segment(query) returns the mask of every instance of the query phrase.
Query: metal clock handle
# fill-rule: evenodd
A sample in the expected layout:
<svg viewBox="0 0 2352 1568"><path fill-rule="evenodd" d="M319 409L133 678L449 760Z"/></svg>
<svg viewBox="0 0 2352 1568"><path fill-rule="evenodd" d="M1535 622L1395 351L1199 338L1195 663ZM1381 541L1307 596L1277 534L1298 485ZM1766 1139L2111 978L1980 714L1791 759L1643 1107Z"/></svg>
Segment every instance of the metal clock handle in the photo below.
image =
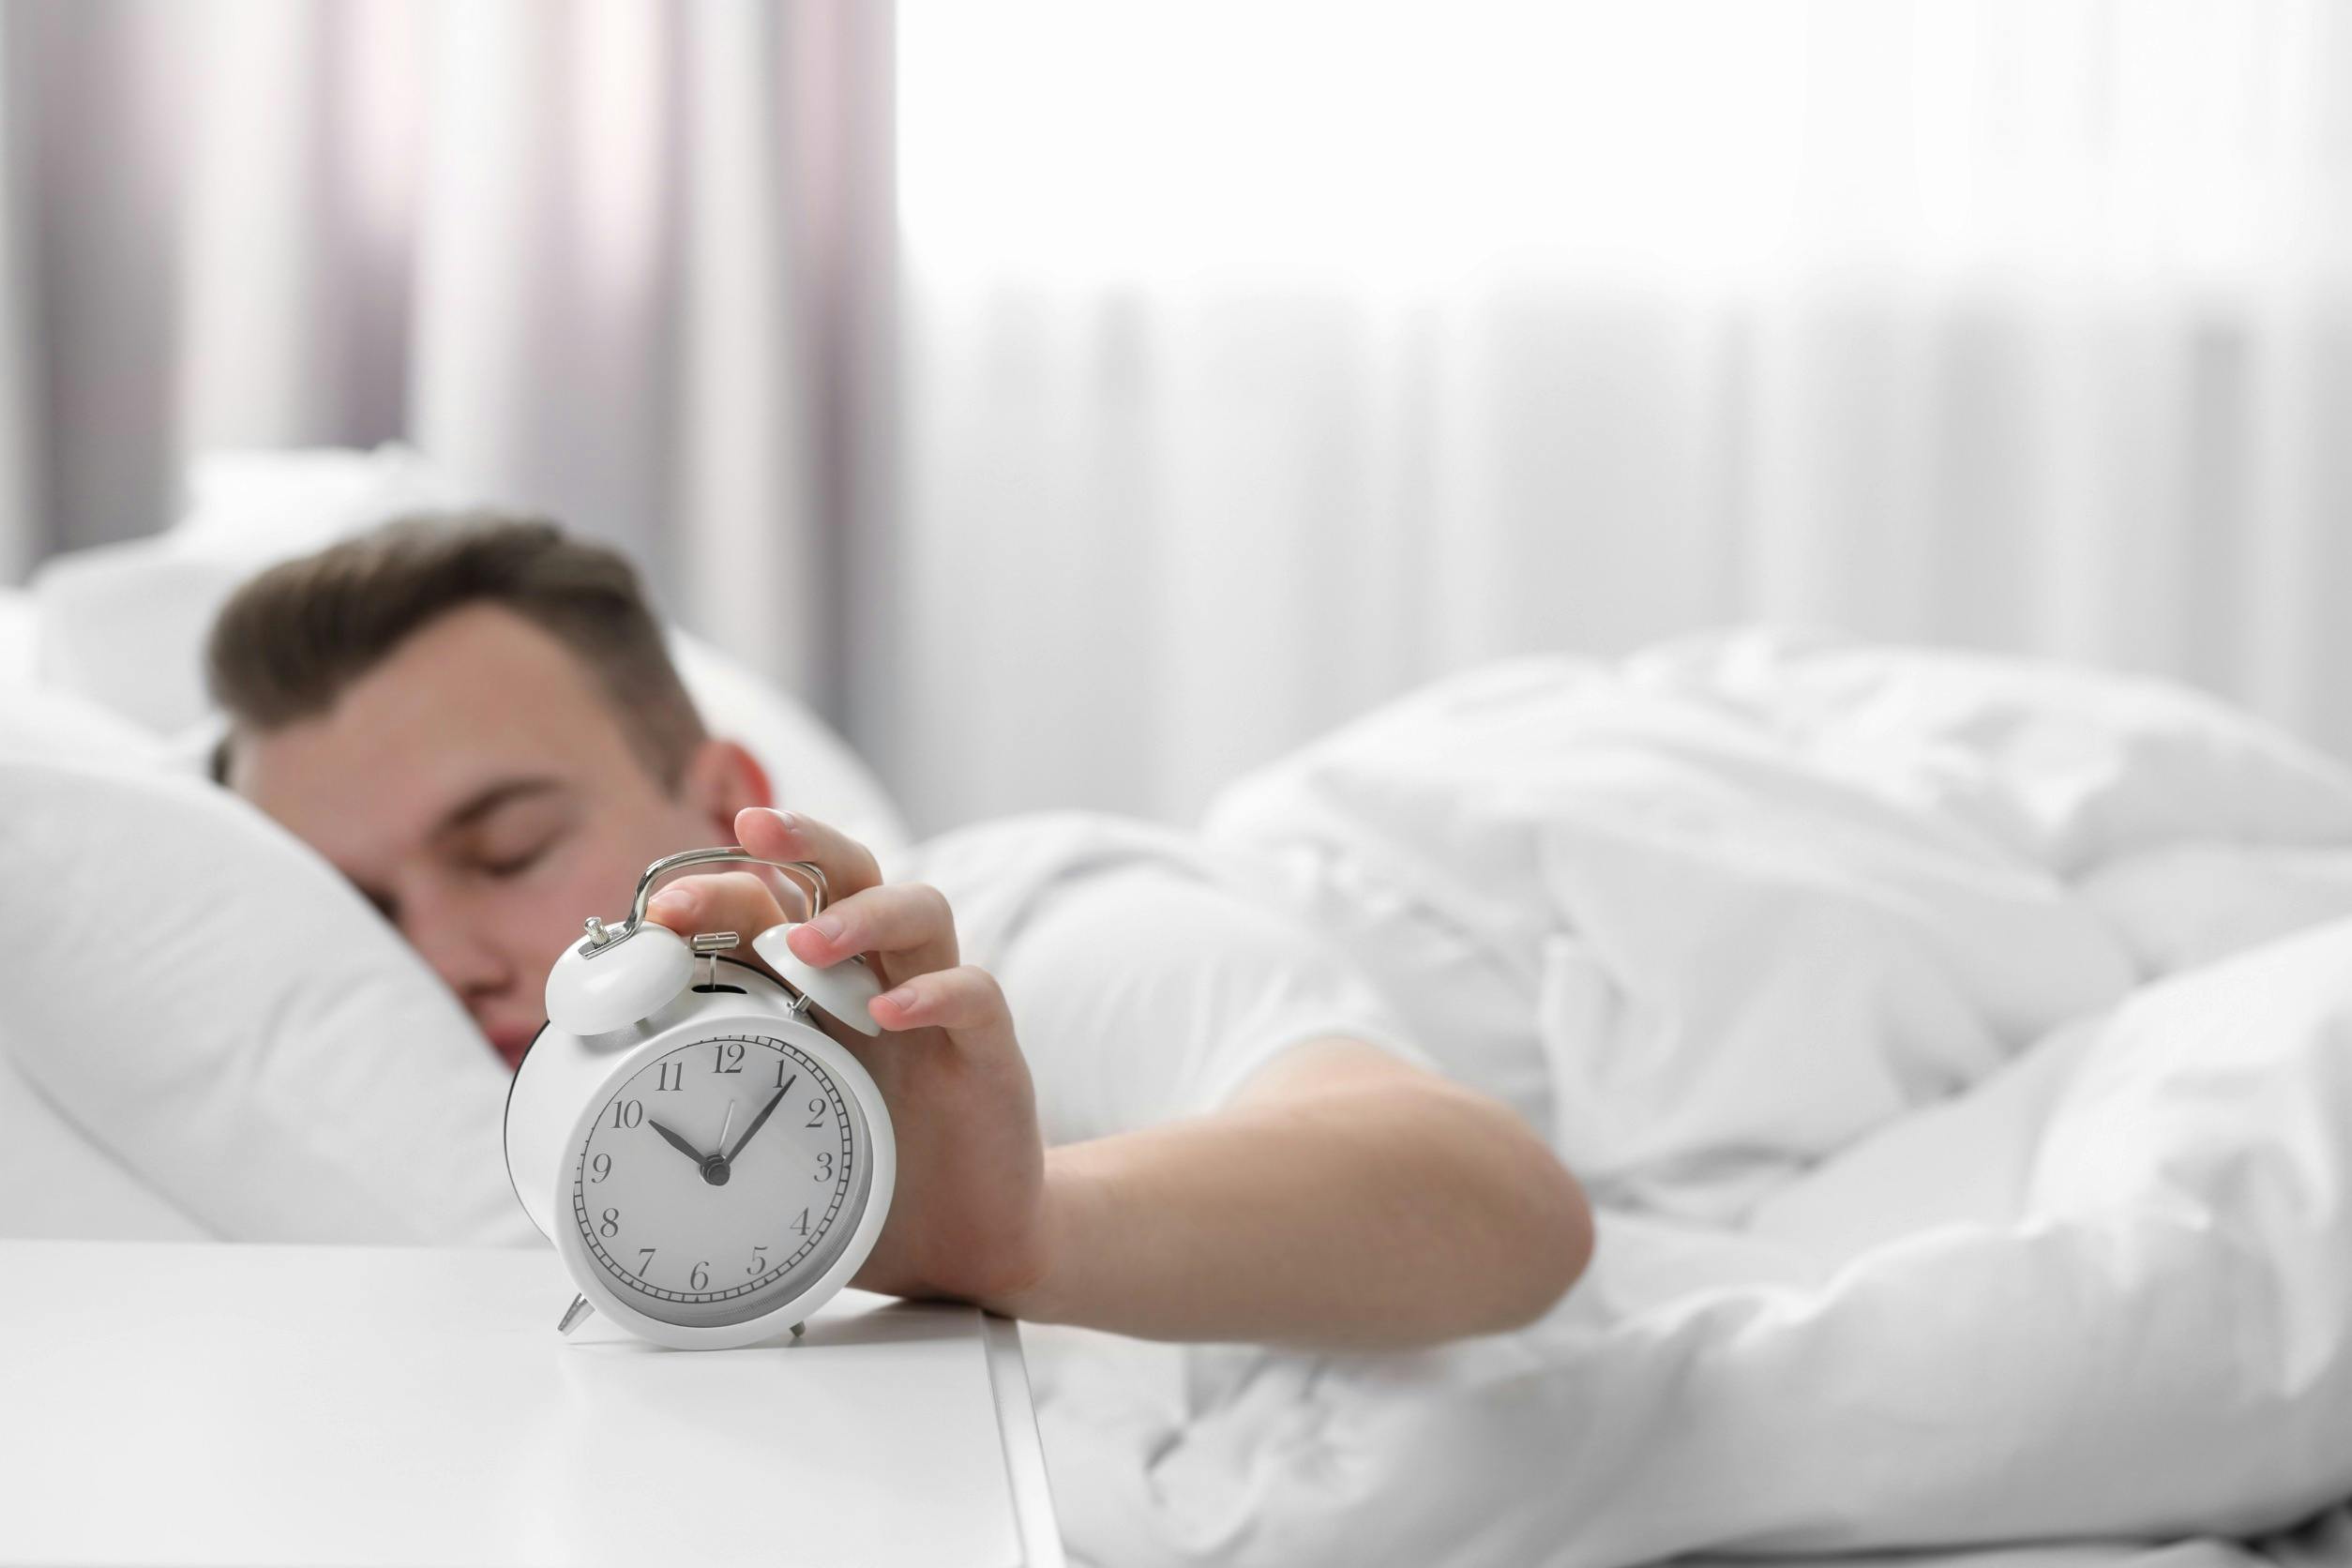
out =
<svg viewBox="0 0 2352 1568"><path fill-rule="evenodd" d="M830 893L822 868L808 862L779 862L751 854L738 845L686 851L657 860L650 865L638 882L628 916L619 927L609 927L593 916L586 922L588 936L582 949L593 953L635 933L644 923L648 902L658 881L671 873L693 867L721 864L761 865L796 875L807 882L807 918L813 918L824 909Z"/></svg>

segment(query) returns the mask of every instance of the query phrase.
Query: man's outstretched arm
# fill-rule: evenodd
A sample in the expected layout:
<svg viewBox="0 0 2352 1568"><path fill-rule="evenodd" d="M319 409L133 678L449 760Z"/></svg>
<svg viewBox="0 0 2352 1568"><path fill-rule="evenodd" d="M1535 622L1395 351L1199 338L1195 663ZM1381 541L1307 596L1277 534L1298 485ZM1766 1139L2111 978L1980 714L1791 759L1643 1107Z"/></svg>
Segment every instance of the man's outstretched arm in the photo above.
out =
<svg viewBox="0 0 2352 1568"><path fill-rule="evenodd" d="M1593 1248L1592 1218L1581 1189L1543 1141L1508 1108L1360 1041L1335 1038L1308 1043L1272 1061L1216 1113L1046 1151L1047 1273L1032 1287L984 1305L1029 1319L1079 1323L1144 1337L1182 1340L1247 1340L1367 1349L1413 1345L1516 1327L1547 1310L1581 1274Z"/></svg>
<svg viewBox="0 0 2352 1568"><path fill-rule="evenodd" d="M821 967L863 954L891 988L869 1005L883 1037L835 1034L867 1068L891 1108L899 1168L889 1218L853 1284L881 1292L962 1299L1019 1315L1145 1336L1357 1347L1401 1346L1507 1328L1540 1315L1576 1277L1591 1250L1591 1220L1580 1190L1546 1148L1506 1107L1352 1038L1311 1041L1267 1063L1215 1113L1054 1149L1044 1148L1032 1080L1002 988L985 969L961 962L952 912L941 892L921 884L885 884L868 850L822 823L758 807L736 815L738 839L756 855L819 864L836 896L822 918L797 926L787 940L799 958ZM757 877L733 872L680 879L650 901L648 916L683 933L732 929L747 939L784 918L774 895Z"/></svg>

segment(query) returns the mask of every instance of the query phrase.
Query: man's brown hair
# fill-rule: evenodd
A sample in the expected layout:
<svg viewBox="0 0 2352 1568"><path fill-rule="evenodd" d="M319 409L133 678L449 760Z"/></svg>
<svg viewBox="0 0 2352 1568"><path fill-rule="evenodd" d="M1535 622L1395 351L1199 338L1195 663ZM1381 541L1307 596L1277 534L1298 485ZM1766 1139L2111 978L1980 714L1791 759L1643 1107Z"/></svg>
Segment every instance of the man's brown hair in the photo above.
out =
<svg viewBox="0 0 2352 1568"><path fill-rule="evenodd" d="M459 608L483 603L506 609L551 634L581 660L604 693L633 749L666 790L674 790L705 728L668 654L660 628L632 565L616 550L570 536L544 519L470 511L403 517L312 554L276 565L241 586L214 621L205 656L211 696L236 723L264 731L324 715L354 683L426 626ZM228 741L215 756L215 776L225 776Z"/></svg>

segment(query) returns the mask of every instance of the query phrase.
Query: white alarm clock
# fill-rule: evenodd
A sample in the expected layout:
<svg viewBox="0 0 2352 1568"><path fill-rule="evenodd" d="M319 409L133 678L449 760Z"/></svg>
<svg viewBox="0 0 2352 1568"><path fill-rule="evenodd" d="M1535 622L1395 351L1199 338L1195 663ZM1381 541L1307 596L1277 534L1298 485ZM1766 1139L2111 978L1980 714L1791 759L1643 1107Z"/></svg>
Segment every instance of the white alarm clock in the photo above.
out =
<svg viewBox="0 0 2352 1568"><path fill-rule="evenodd" d="M812 1007L869 1036L881 1033L865 1005L882 988L861 957L816 970L788 949L789 921L754 936L751 947L786 983L721 954L737 943L734 932L701 934L689 941L644 916L658 880L687 867L734 863L770 866L807 880L811 918L827 897L822 871L807 862L770 862L733 846L686 852L656 861L640 879L628 917L615 927L591 917L584 939L564 950L547 980L547 1021L525 1053L510 1086L504 1130L510 1180L529 1217L555 1244L580 1292L557 1326L568 1334L593 1306L644 1338L681 1349L730 1349L791 1332L852 1279L872 1249L889 1210L897 1167L888 1108L863 1065L807 1017Z"/></svg>

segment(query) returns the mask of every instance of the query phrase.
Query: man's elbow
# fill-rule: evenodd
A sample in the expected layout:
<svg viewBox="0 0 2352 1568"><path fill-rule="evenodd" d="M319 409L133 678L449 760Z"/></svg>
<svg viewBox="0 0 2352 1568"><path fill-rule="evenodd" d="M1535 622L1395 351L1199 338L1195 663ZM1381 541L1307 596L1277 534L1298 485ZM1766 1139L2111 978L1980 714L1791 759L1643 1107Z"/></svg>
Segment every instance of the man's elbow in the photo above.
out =
<svg viewBox="0 0 2352 1568"><path fill-rule="evenodd" d="M1498 1146L1510 1151L1506 1175L1512 1217L1504 1274L1510 1286L1498 1296L1496 1333L1522 1327L1549 1312L1585 1274L1595 1248L1595 1220L1584 1188L1555 1153L1514 1114L1498 1107L1497 1111L1510 1122L1509 1130L1498 1136Z"/></svg>
<svg viewBox="0 0 2352 1568"><path fill-rule="evenodd" d="M1551 1309L1584 1274L1593 1257L1596 1241L1595 1222L1590 1201L1580 1184L1547 1147L1541 1151L1545 1184L1556 1189L1546 1199L1543 1224L1545 1237L1544 1255L1551 1266L1541 1283L1542 1303L1529 1320Z"/></svg>

